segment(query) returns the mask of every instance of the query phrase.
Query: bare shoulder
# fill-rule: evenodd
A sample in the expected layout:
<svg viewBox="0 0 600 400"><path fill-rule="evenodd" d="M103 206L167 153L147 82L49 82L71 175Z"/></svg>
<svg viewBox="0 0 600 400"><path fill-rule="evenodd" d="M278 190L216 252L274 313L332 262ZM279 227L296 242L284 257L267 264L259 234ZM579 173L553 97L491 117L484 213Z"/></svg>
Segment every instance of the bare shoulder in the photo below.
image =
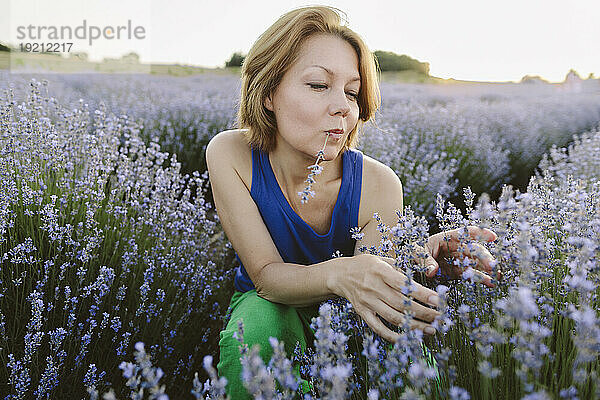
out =
<svg viewBox="0 0 600 400"><path fill-rule="evenodd" d="M229 165L233 167L249 190L251 186L252 168L252 161L251 150L244 134L244 130L240 129L233 129L220 132L211 139L206 150L208 164L208 156L218 160L220 165Z"/></svg>
<svg viewBox="0 0 600 400"><path fill-rule="evenodd" d="M359 218L359 224L362 228L371 220L374 212L378 212L383 218L388 220L392 219L396 209L402 210L403 206L403 199L402 184L396 173L390 167L371 157L363 154L363 170Z"/></svg>
<svg viewBox="0 0 600 400"><path fill-rule="evenodd" d="M369 156L363 154L363 178L367 178L368 183L390 183L394 182L399 184L400 180L392 168Z"/></svg>

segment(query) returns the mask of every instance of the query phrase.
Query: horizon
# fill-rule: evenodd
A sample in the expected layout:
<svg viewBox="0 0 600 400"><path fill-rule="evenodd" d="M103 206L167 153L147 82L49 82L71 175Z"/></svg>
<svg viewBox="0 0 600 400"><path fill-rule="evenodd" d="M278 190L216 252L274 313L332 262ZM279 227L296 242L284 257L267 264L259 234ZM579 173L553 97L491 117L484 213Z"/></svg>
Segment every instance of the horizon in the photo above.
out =
<svg viewBox="0 0 600 400"><path fill-rule="evenodd" d="M600 25L593 20L600 12L600 3L589 0L578 0L567 6L557 1L546 2L537 0L521 1L510 0L500 5L487 5L471 0L464 0L446 4L442 1L425 4L414 4L407 1L394 2L374 1L373 12L364 12L362 3L354 1L328 1L321 4L337 7L346 13L349 27L361 36L372 51L381 50L405 55L430 64L430 75L438 78L483 82L517 82L526 76L537 76L551 83L562 82L570 70L574 70L585 80L592 72L596 78L600 72L600 52L593 50L594 37L600 37ZM235 0L225 3L172 0L168 9L163 9L157 1L145 2L138 0L125 3L112 0L88 2L84 5L73 0L64 0L50 4L37 0L7 0L9 12L0 17L0 42L17 49L23 41L23 30L17 31L18 26L66 26L74 29L84 21L101 29L115 27L131 23L145 32L143 39L120 38L115 40L91 39L74 40L73 51L88 53L90 62L101 62L103 58L117 58L134 51L144 64L177 65L221 69L235 52L246 54L259 35L284 13L308 3L290 0L286 1L259 0L251 3Z"/></svg>

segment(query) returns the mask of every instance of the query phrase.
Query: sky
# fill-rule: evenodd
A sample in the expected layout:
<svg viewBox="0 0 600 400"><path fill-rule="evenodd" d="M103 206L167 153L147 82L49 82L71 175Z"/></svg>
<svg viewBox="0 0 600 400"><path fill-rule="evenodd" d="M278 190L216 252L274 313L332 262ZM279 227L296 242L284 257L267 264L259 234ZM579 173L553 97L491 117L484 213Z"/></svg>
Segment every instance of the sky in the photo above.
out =
<svg viewBox="0 0 600 400"><path fill-rule="evenodd" d="M71 51L86 51L92 60L100 60L105 57L119 57L131 51L138 53L142 62L175 63L221 68L234 52L247 53L258 36L288 10L314 4L332 5L346 12L349 27L359 33L371 50L381 50L404 54L430 64L430 74L437 77L479 81L519 81L524 75L538 75L552 82L561 82L572 67L584 78L591 73L600 77L600 0L574 0L568 1L548 0L432 0L428 1L402 0L354 0L311 2L287 0L222 0L218 1L196 0L53 0L0 0L0 9L9 11L0 14L0 42L16 46L29 42L74 42ZM34 26L33 33L39 26L69 26L72 30L81 25L87 36L83 39L63 40L42 40L25 29L30 25ZM111 40L101 37L90 42L91 26L114 34ZM120 38L113 37L118 25L123 27ZM137 26L138 38L131 36ZM129 38L126 28L130 22Z"/></svg>

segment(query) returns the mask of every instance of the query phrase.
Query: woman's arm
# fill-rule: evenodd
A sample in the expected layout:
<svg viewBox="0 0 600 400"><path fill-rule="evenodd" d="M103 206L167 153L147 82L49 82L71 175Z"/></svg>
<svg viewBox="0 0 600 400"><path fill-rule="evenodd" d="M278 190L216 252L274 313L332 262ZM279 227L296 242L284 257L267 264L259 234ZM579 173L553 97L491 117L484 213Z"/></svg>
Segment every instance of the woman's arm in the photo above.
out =
<svg viewBox="0 0 600 400"><path fill-rule="evenodd" d="M404 303L405 297L401 292L405 279L404 275L391 266L392 259L369 255L360 255L336 258L308 266L283 262L248 190L236 169L235 160L243 159L246 145L237 131L226 131L215 136L207 146L206 156L215 205L224 231L237 252L260 296L274 302L298 306L310 305L336 295L347 298L367 323L381 336L392 341L396 339L397 334L388 329L376 316L378 314L390 322L398 325L403 322L403 310L410 308L421 321L413 321L412 326L420 329L431 328L429 323L440 313L413 301L409 307ZM388 173L372 179L373 187L379 190L386 190L389 195L373 197L399 199L397 195L391 196L389 184L400 184L392 170L393 177ZM438 300L436 293L416 283L414 297L428 304L436 305ZM395 208L389 204L375 203L382 210L386 223L390 223ZM363 241L375 241L376 226L368 225Z"/></svg>
<svg viewBox="0 0 600 400"><path fill-rule="evenodd" d="M256 289L259 296L274 302L298 306L313 304L335 295L328 286L329 275L341 261L332 260L308 266L283 262L256 205L238 172L236 164L248 157L248 148L240 131L226 131L218 134L208 144L206 150L206 158L215 206L225 233L235 249Z"/></svg>
<svg viewBox="0 0 600 400"><path fill-rule="evenodd" d="M404 297L388 291L389 286L401 288L405 276L392 268L394 263L392 258L394 253L392 248L384 257L363 255L357 250L362 246L370 247L379 245L380 236L375 219L371 218L360 231L363 235L362 239L357 241L353 257L341 257L308 266L294 267L296 264L276 263L267 265L263 270L261 286L276 287L284 280L289 282L285 289L277 293L264 293L262 297L277 302L299 306L322 301L335 295L347 297L368 297L370 292L378 292L380 296L385 293L391 296ZM402 212L403 204L403 197L401 181L392 169L377 161L368 158L365 163L365 183L361 192L361 212L365 212L370 216L377 211L383 223L390 227L394 226L398 220L397 211ZM425 303L434 304L427 298L431 296L437 297L436 293L419 285L417 296L425 299ZM315 296L303 301L305 294L311 292L310 288L318 288L315 293L322 293L322 296ZM428 310L418 309L423 313L428 314ZM386 280L390 285L382 286ZM354 296L351 292L358 292Z"/></svg>
<svg viewBox="0 0 600 400"><path fill-rule="evenodd" d="M337 278L345 268L358 261L353 257L338 257L308 266L281 262L275 262L265 265L261 270L255 282L253 278L259 296L274 302L300 307L314 304L342 294L336 288Z"/></svg>

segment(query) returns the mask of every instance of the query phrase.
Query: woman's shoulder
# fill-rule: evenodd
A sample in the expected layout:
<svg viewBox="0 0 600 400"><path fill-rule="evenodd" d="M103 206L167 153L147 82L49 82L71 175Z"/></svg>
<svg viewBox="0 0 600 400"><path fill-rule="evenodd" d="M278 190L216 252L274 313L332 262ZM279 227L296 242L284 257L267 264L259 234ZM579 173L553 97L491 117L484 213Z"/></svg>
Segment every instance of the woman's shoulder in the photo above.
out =
<svg viewBox="0 0 600 400"><path fill-rule="evenodd" d="M392 168L381 162L367 155L363 154L363 180L367 179L368 183L376 184L395 183L399 183L400 181L397 175Z"/></svg>
<svg viewBox="0 0 600 400"><path fill-rule="evenodd" d="M220 157L227 161L227 164L232 166L241 178L249 191L251 187L252 169L252 156L251 149L247 141L244 133L245 129L232 129L223 131L214 136L210 141L209 146L216 147Z"/></svg>
<svg viewBox="0 0 600 400"><path fill-rule="evenodd" d="M402 185L399 178L392 168L373 158L363 154L363 166L361 196L359 216L359 225L362 227L371 220L374 212L382 213L383 209L391 207L398 208L402 208Z"/></svg>
<svg viewBox="0 0 600 400"><path fill-rule="evenodd" d="M250 152L250 147L246 139L245 132L248 129L231 129L229 130L222 131L215 135L210 141L212 142L216 141L226 143L228 148L230 148L234 152L240 151L243 152Z"/></svg>

